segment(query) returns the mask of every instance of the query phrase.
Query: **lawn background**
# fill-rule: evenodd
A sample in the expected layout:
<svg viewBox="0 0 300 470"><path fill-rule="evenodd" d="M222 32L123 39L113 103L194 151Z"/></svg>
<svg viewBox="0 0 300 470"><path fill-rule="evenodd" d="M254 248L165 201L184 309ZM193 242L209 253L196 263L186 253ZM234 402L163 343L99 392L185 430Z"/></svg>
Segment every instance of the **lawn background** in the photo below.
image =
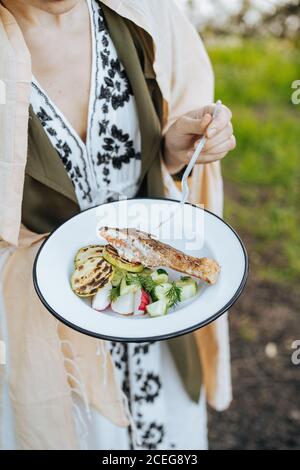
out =
<svg viewBox="0 0 300 470"><path fill-rule="evenodd" d="M230 311L231 360L233 385L233 402L228 411L221 413L209 412L209 440L211 449L300 449L300 369L291 360L293 342L300 337L299 309L300 303L299 281L300 277L300 199L299 195L300 179L300 105L291 104L292 82L300 78L300 54L295 42L282 39L229 37L214 38L206 43L216 76L216 99L220 99L232 109L237 146L223 161L223 170L225 193L225 218L240 234L246 245L250 260L250 275L246 289L237 303Z"/></svg>
<svg viewBox="0 0 300 470"><path fill-rule="evenodd" d="M300 105L296 106L291 101L292 90L291 85L293 81L300 78L300 51L292 42L273 39L252 39L236 40L228 39L208 46L209 53L215 70L216 80L216 97L221 99L233 110L233 119L237 141L237 149L223 160L223 172L225 183L225 218L245 235L251 257L251 265L259 279L295 285L300 281L300 192Z"/></svg>

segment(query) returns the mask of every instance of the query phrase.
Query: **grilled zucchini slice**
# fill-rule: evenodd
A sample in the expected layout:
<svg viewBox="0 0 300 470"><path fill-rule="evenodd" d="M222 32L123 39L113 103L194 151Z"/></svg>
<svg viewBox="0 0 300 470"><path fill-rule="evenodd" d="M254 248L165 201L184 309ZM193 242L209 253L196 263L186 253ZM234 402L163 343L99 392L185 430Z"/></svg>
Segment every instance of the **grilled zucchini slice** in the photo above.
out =
<svg viewBox="0 0 300 470"><path fill-rule="evenodd" d="M142 271L143 271L144 267L141 263L138 263L130 262L119 256L117 250L113 247L110 245L106 245L104 248L102 255L105 260L106 260L112 265L118 268L129 272L138 273Z"/></svg>
<svg viewBox="0 0 300 470"><path fill-rule="evenodd" d="M71 285L72 289L78 296L85 297L93 296L97 293L98 289L102 287L108 283L113 273L113 267L101 257L102 258L89 258L83 263L78 265L75 270L71 278Z"/></svg>
<svg viewBox="0 0 300 470"><path fill-rule="evenodd" d="M101 257L103 252L104 246L100 245L89 245L87 246L82 248L77 251L74 261L75 268L81 264L83 264L87 259Z"/></svg>

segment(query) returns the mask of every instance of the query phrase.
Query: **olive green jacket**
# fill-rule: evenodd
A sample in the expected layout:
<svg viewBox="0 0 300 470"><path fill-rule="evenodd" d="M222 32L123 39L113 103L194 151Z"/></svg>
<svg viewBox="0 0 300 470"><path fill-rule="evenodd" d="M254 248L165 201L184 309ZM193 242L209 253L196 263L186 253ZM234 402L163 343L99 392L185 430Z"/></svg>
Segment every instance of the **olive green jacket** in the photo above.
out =
<svg viewBox="0 0 300 470"><path fill-rule="evenodd" d="M138 195L153 197L163 197L164 193L161 170L163 100L158 86L153 68L153 61L154 57L152 40L146 32L128 20L124 19L106 6L102 5L106 21L120 59L125 68L135 96L140 127L142 144L142 166L139 191ZM35 232L40 233L50 232L71 217L80 211L73 186L69 178L62 162L47 136L39 120L30 106L30 112L28 136L28 155L25 176L22 210L22 221L25 226ZM167 341L186 390L194 401L198 402L201 386L201 367L196 342L191 334Z"/></svg>

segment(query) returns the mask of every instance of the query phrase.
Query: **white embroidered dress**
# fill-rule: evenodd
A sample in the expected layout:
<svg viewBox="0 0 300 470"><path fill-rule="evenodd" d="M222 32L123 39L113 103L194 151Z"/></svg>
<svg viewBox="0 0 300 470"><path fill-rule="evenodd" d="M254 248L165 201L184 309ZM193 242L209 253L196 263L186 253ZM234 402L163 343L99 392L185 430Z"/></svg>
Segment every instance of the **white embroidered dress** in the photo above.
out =
<svg viewBox="0 0 300 470"><path fill-rule="evenodd" d="M79 205L82 210L116 198L121 194L130 197L136 196L141 170L141 140L135 100L125 70L118 58L116 50L106 27L100 4L95 0L88 0L91 23L93 51L93 60L88 125L86 143L83 142L66 118L51 100L33 76L32 83L31 104L52 144L56 149L74 186ZM166 343L154 343L130 344L109 342L107 346L114 360L122 388L128 399L129 408L136 427L136 433L130 428L120 428L115 426L94 410L90 421L85 417L88 433L82 441L82 446L91 449L130 449L136 447L142 449L202 449L207 447L205 398L202 392L199 405L192 402L185 391ZM141 444L136 445L134 433Z"/></svg>
<svg viewBox="0 0 300 470"><path fill-rule="evenodd" d="M50 99L34 77L32 83L31 104L53 145L57 150L73 183L77 198L82 210L122 195L133 197L137 191L141 169L141 140L134 96L124 68L118 59L116 50L106 28L99 4L95 1L88 1L91 21L93 53L92 76L90 94L86 143L83 142L66 118Z"/></svg>

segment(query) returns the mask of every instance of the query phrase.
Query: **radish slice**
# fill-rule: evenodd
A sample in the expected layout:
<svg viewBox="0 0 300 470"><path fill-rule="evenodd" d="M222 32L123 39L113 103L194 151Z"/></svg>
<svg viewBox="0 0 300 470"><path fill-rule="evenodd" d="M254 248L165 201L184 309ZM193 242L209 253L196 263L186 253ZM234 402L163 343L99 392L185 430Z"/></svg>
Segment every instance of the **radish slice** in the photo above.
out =
<svg viewBox="0 0 300 470"><path fill-rule="evenodd" d="M116 300L112 301L111 306L112 310L117 313L124 315L129 315L133 313L134 309L134 294L133 292L129 292L129 293L119 296Z"/></svg>
<svg viewBox="0 0 300 470"><path fill-rule="evenodd" d="M105 286L98 290L92 301L92 308L98 311L102 311L106 309L110 304L110 292L112 288L112 287L111 283L107 283Z"/></svg>
<svg viewBox="0 0 300 470"><path fill-rule="evenodd" d="M148 293L144 290L143 289L139 289L135 292L134 297L134 315L141 315L145 314L146 309L147 305L150 303L150 297Z"/></svg>

